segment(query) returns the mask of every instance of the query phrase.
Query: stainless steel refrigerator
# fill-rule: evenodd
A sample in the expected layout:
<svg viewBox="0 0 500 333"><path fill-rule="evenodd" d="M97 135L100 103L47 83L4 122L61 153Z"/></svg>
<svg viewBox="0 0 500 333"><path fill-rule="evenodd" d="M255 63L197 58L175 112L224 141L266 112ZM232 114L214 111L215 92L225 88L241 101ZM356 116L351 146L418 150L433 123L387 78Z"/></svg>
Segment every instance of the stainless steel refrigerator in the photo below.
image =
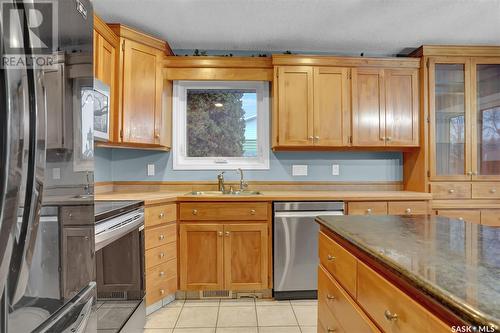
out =
<svg viewBox="0 0 500 333"><path fill-rule="evenodd" d="M21 1L1 0L1 50L2 64L0 70L0 290L1 294L0 315L0 333L49 332L96 332L93 311L95 304L94 222L93 179L93 63L92 4L87 0ZM25 66L14 61L26 60ZM27 59L36 59L31 64Z"/></svg>

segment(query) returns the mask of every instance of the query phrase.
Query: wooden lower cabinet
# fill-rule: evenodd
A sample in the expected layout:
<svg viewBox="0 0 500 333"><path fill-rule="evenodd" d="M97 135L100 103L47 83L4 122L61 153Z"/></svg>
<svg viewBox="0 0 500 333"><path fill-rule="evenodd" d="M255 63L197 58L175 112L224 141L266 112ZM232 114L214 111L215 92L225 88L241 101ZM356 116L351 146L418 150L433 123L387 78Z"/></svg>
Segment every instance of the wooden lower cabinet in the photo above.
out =
<svg viewBox="0 0 500 333"><path fill-rule="evenodd" d="M358 202L348 202L348 215L404 215L408 216L415 215L424 215L429 213L429 205L428 201L362 201Z"/></svg>
<svg viewBox="0 0 500 333"><path fill-rule="evenodd" d="M489 210L482 210L481 213L481 224L491 226L500 227L500 209L496 210L493 209Z"/></svg>
<svg viewBox="0 0 500 333"><path fill-rule="evenodd" d="M239 223L192 223L180 225L180 290L253 290L266 289L268 285L268 227L268 223Z"/></svg>
<svg viewBox="0 0 500 333"><path fill-rule="evenodd" d="M366 265L361 260L354 256L327 234L320 232L320 242L319 246L320 258L320 264L318 270L318 332L380 332L403 333L417 333L426 332L441 333L450 332L450 328L443 322L405 293ZM349 269L354 276L356 289L355 293L349 292L336 273L324 266L325 262L321 260L321 249L327 241L332 248L341 249L349 255L335 256L335 263L339 268L352 266L354 261L355 270Z"/></svg>
<svg viewBox="0 0 500 333"><path fill-rule="evenodd" d="M464 221L477 224L480 224L481 220L481 212L478 210L438 210L436 215L452 218L457 219L461 221Z"/></svg>

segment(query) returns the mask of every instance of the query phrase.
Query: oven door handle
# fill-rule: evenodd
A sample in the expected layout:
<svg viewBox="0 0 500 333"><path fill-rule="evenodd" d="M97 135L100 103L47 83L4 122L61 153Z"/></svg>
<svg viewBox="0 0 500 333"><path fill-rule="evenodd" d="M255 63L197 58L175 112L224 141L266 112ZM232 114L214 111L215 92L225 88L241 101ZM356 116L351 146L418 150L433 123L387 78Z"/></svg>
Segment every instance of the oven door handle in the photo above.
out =
<svg viewBox="0 0 500 333"><path fill-rule="evenodd" d="M140 228L144 226L144 213L135 215L136 218L132 220L128 223L123 224L115 228L111 228L107 230L101 232L95 235L95 252L101 249L107 245L120 238L135 229Z"/></svg>

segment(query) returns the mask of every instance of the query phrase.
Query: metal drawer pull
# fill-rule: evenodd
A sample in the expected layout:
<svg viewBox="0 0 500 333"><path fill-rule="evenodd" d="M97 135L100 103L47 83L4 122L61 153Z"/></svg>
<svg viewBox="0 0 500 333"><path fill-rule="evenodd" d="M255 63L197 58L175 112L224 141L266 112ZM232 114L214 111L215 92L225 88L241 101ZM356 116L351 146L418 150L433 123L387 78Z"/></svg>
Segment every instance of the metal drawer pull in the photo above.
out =
<svg viewBox="0 0 500 333"><path fill-rule="evenodd" d="M389 310L385 310L384 314L385 318L389 321L397 321L398 317L399 316L395 313L391 313Z"/></svg>
<svg viewBox="0 0 500 333"><path fill-rule="evenodd" d="M336 257L329 254L328 253L327 259L328 261L332 261L336 259Z"/></svg>
<svg viewBox="0 0 500 333"><path fill-rule="evenodd" d="M165 256L165 255L162 251L159 255L160 258L164 258Z"/></svg>
<svg viewBox="0 0 500 333"><path fill-rule="evenodd" d="M337 329L328 327L327 330L328 333L332 333L337 331Z"/></svg>
<svg viewBox="0 0 500 333"><path fill-rule="evenodd" d="M372 213L372 209L370 208L369 207L366 211L366 214L369 215Z"/></svg>
<svg viewBox="0 0 500 333"><path fill-rule="evenodd" d="M159 274L160 277L163 277L165 274L162 270Z"/></svg>
<svg viewBox="0 0 500 333"><path fill-rule="evenodd" d="M331 300L329 301L334 300L335 300L335 296L334 296L327 294L327 300Z"/></svg>
<svg viewBox="0 0 500 333"><path fill-rule="evenodd" d="M165 290L164 289L160 289L160 294L163 295L165 294Z"/></svg>
<svg viewBox="0 0 500 333"><path fill-rule="evenodd" d="M459 217L458 220L460 221L464 221L464 218L463 217Z"/></svg>
<svg viewBox="0 0 500 333"><path fill-rule="evenodd" d="M467 173L468 176L472 176L473 173L470 171L468 172Z"/></svg>
<svg viewBox="0 0 500 333"><path fill-rule="evenodd" d="M159 218L162 219L163 219L164 215L164 214L162 211L159 215Z"/></svg>
<svg viewBox="0 0 500 333"><path fill-rule="evenodd" d="M490 193L492 193L493 194L497 192L496 188L492 188L491 190L490 188Z"/></svg>
<svg viewBox="0 0 500 333"><path fill-rule="evenodd" d="M198 210L197 209L193 209L192 212L193 215L197 215L198 214Z"/></svg>
<svg viewBox="0 0 500 333"><path fill-rule="evenodd" d="M452 194L456 191L454 189L450 189L447 191L451 194Z"/></svg>
<svg viewBox="0 0 500 333"><path fill-rule="evenodd" d="M314 139L313 136L309 136L309 138L308 136L309 140L313 140Z"/></svg>
<svg viewBox="0 0 500 333"><path fill-rule="evenodd" d="M165 238L163 234L160 234L159 236L159 240L164 240L164 238Z"/></svg>
<svg viewBox="0 0 500 333"><path fill-rule="evenodd" d="M387 141L391 141L392 139L392 137L387 137L386 139Z"/></svg>
<svg viewBox="0 0 500 333"><path fill-rule="evenodd" d="M317 140L319 140L321 138L318 136L313 137Z"/></svg>
<svg viewBox="0 0 500 333"><path fill-rule="evenodd" d="M229 237L230 233L231 232L227 231L225 233L226 237Z"/></svg>
<svg viewBox="0 0 500 333"><path fill-rule="evenodd" d="M218 236L223 236L223 232L221 231L219 231L218 234Z"/></svg>
<svg viewBox="0 0 500 333"><path fill-rule="evenodd" d="M255 209L251 209L250 212L251 215L255 215L256 214L256 210Z"/></svg>
<svg viewBox="0 0 500 333"><path fill-rule="evenodd" d="M386 141L386 137L381 137L380 140L382 141Z"/></svg>
<svg viewBox="0 0 500 333"><path fill-rule="evenodd" d="M407 215L411 214L412 211L411 208L407 208L405 211L405 212Z"/></svg>

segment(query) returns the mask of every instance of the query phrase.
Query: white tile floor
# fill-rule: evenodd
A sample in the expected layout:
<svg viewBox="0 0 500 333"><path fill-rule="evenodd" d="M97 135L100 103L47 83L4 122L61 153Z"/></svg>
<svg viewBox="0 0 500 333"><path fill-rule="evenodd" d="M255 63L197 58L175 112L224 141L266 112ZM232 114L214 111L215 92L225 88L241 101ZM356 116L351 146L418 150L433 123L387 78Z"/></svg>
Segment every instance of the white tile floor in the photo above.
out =
<svg viewBox="0 0 500 333"><path fill-rule="evenodd" d="M312 333L316 333L317 307L317 301L289 301L255 300L251 299L231 300L178 300L148 316L146 320L146 326L143 333Z"/></svg>

